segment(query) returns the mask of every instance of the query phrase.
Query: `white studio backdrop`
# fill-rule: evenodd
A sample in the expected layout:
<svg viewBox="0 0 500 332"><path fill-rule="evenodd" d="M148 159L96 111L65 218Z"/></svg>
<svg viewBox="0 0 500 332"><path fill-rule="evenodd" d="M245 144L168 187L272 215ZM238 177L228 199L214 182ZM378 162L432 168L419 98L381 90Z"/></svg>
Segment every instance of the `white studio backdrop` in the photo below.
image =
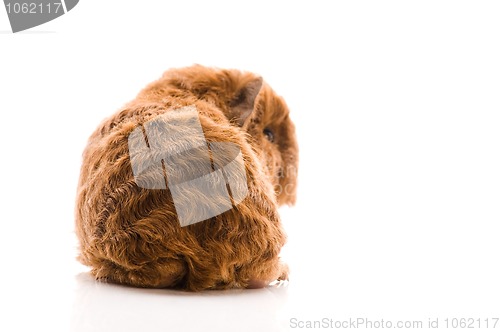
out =
<svg viewBox="0 0 500 332"><path fill-rule="evenodd" d="M283 222L290 238L282 254L291 267L291 281L270 325L258 325L263 330L296 329L292 323L327 319L422 320L425 328L429 319L469 318L483 320L499 317L500 189L500 3L493 1L337 1L276 1L272 2L188 1L81 1L69 14L25 32L12 34L5 11L0 10L0 79L2 207L0 253L2 265L0 301L7 310L0 321L1 331L55 330L100 330L91 325L75 325L75 315L79 317L78 291L85 268L76 262L76 241L73 231L73 208L81 154L89 135L103 118L109 116L167 68L198 64L253 71L263 76L288 103L297 128L300 150L298 206L282 209ZM94 289L91 294L113 307L119 301L108 288ZM208 330L223 327L215 321L197 327ZM194 306L203 312L211 303L205 298ZM251 317L259 308L244 307ZM157 296L154 301L173 311ZM146 305L147 297L132 305ZM192 303L181 297L186 309ZM268 303L265 310L277 309ZM216 316L204 315L206 321Z"/></svg>

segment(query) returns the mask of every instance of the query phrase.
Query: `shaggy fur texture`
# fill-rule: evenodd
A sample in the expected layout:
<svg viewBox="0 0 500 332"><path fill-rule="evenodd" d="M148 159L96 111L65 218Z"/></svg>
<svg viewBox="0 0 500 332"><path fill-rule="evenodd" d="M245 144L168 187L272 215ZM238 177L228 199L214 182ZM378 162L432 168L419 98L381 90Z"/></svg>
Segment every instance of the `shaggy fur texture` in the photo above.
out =
<svg viewBox="0 0 500 332"><path fill-rule="evenodd" d="M197 66L167 71L160 79L150 84L130 103L102 123L91 136L84 152L76 204L76 231L80 244L79 260L92 268L92 274L98 279L140 287L173 288L192 290L262 287L274 280L288 279L288 267L279 260L279 253L286 240L277 209L280 204L294 204L298 153L294 128L285 102L259 77L253 74L234 70L221 70ZM177 218L171 194L168 189L145 189L138 186L134 180L128 148L128 136L134 129L157 116L176 109L192 105L196 106L207 142L232 142L241 148L247 177L248 195L240 204L217 216L182 228Z"/></svg>

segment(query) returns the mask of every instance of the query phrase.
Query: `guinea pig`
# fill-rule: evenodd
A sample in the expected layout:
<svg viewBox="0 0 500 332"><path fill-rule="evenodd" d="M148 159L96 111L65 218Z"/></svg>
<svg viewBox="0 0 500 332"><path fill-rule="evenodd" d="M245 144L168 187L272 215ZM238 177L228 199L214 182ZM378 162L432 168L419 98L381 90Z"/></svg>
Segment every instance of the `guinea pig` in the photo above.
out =
<svg viewBox="0 0 500 332"><path fill-rule="evenodd" d="M278 213L279 205L295 203L298 160L298 145L287 105L260 76L246 72L196 66L166 71L161 78L145 87L136 98L101 123L91 136L84 151L76 201L76 232L79 243L79 261L91 268L91 274L99 280L139 287L193 290L264 287L276 280L288 280L288 266L280 261L279 254L287 239Z"/></svg>

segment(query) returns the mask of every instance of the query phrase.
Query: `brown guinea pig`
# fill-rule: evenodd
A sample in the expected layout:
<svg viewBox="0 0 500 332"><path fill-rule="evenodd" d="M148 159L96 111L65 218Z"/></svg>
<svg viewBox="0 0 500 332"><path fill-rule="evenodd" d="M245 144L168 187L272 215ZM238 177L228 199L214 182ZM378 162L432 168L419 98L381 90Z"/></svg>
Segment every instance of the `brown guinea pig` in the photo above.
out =
<svg viewBox="0 0 500 332"><path fill-rule="evenodd" d="M294 128L285 102L258 76L245 72L196 66L170 70L139 93L135 99L102 123L91 136L84 151L76 204L76 233L80 243L79 261L92 268L91 272L97 279L139 287L172 288L191 290L264 287L274 280L288 280L288 267L279 261L279 253L286 240L277 209L279 205L295 203L298 151Z"/></svg>

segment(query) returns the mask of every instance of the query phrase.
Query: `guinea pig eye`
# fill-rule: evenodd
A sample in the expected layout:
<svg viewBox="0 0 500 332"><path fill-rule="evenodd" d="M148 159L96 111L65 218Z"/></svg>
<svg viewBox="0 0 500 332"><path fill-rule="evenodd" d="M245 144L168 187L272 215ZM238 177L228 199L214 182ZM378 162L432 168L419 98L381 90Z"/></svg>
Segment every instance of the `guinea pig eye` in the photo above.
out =
<svg viewBox="0 0 500 332"><path fill-rule="evenodd" d="M263 132L268 141L273 142L274 142L274 135L273 131L268 128L265 128Z"/></svg>

